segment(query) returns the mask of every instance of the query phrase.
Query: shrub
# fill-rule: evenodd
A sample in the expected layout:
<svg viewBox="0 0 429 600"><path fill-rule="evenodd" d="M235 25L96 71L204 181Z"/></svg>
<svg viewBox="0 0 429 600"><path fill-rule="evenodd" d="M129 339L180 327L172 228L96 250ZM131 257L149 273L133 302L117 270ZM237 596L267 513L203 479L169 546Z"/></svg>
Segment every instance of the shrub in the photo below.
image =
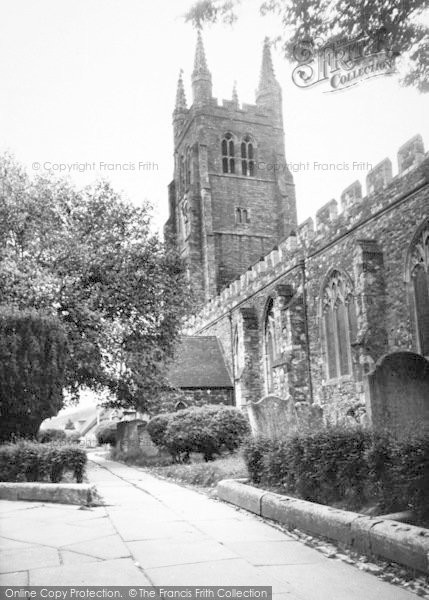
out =
<svg viewBox="0 0 429 600"><path fill-rule="evenodd" d="M269 440L261 438L249 439L244 447L244 457L251 480L255 483L308 500L325 504L341 503L352 509L361 506L370 501L378 504L381 511L385 512L410 508L422 519L429 518L429 438L422 437L398 439L385 432L372 432L357 428L333 427L311 433L295 433L285 439Z"/></svg>
<svg viewBox="0 0 429 600"><path fill-rule="evenodd" d="M97 429L96 432L97 443L100 445L104 444L108 444L112 446L116 446L117 436L117 423L113 421L108 421L110 422L100 424Z"/></svg>
<svg viewBox="0 0 429 600"><path fill-rule="evenodd" d="M165 446L165 434L168 424L170 420L174 415L174 413L167 413L163 414L160 414L152 418L147 425L147 430L153 442L156 446L161 447Z"/></svg>
<svg viewBox="0 0 429 600"><path fill-rule="evenodd" d="M22 441L15 443L10 443L0 446L0 481L43 481L47 479L54 483L60 482L65 472L70 470L78 483L82 483L87 459L86 452L74 445L51 442L40 444L35 442Z"/></svg>
<svg viewBox="0 0 429 600"><path fill-rule="evenodd" d="M268 453L271 441L267 438L262 437L250 437L246 439L243 445L243 454L250 478L253 483L258 484L262 481L263 475L263 457Z"/></svg>
<svg viewBox="0 0 429 600"><path fill-rule="evenodd" d="M246 417L238 410L231 407L210 405L201 407L194 407L176 412L159 415L150 421L148 425L148 430L152 440L156 445L167 449L176 462L187 462L191 452L198 452L202 453L206 461L212 460L215 455L220 454L224 451L232 452L241 444L245 436L249 434L250 430Z"/></svg>
<svg viewBox="0 0 429 600"><path fill-rule="evenodd" d="M49 428L51 429L47 429L39 430L37 437L38 442L42 443L46 443L54 441L65 441L67 437L64 431L59 429Z"/></svg>

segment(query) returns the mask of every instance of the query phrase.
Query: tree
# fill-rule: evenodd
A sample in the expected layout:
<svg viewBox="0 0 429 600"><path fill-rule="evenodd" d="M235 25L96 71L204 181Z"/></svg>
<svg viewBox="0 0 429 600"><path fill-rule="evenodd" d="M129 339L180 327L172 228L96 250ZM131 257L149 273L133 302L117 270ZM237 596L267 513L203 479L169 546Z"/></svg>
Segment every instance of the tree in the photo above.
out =
<svg viewBox="0 0 429 600"><path fill-rule="evenodd" d="M63 391L67 353L67 340L64 328L57 317L50 315L44 315L33 310L25 311L2 307L0 314L0 441L8 440L14 435L28 437L35 437L43 420L58 413L63 403Z"/></svg>
<svg viewBox="0 0 429 600"><path fill-rule="evenodd" d="M265 0L260 7L261 15L274 14L278 16L282 27L281 43L285 58L296 63L302 44L305 52L321 38L326 44L341 39L352 41L365 37L392 51L393 55L398 56L403 64L404 76L401 83L406 86L414 86L421 92L429 92L429 29L420 18L426 14L428 6L426 0L364 0L360 2L337 0ZM235 9L240 0L197 0L184 17L198 28L205 23L223 22L231 23L237 19Z"/></svg>
<svg viewBox="0 0 429 600"><path fill-rule="evenodd" d="M150 207L145 203L138 208L120 198L106 181L79 191L63 180L47 177L30 178L14 158L7 154L0 157L0 306L9 305L22 309L29 307L49 312L59 318L66 332L69 348L65 372L65 386L74 396L82 386L97 390L108 388L112 395L112 405L145 409L148 401L163 384L163 365L172 355L175 343L190 305L190 294L182 262L172 250L168 250L150 229Z"/></svg>

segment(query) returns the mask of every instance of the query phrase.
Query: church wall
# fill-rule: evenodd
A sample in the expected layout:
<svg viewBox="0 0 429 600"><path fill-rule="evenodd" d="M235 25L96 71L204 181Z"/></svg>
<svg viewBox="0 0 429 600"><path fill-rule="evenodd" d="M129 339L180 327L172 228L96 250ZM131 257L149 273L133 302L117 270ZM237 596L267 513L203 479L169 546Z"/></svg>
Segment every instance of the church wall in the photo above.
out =
<svg viewBox="0 0 429 600"><path fill-rule="evenodd" d="M252 315L250 328L241 326L240 350L258 373L235 382L241 388L238 397L256 400L267 393L266 356L264 325L267 303L271 297L274 303L274 318L280 339L273 391L281 396L293 397L297 402L310 400L306 339L302 306L302 271L300 260L305 259L305 269L313 399L323 406L326 417L335 419L348 413L358 418L364 411L363 378L378 358L385 353L397 350L415 350L405 278L405 264L409 245L417 227L429 215L429 158L427 154L425 161L419 166L400 173L392 180L385 181L378 190L373 189L366 198L358 198L347 206L338 217L332 209L332 201L318 212L316 232L307 221L298 227L299 239L288 238L210 302L206 306L194 324L194 331L206 335L218 335L224 347L231 348L230 314L234 329L243 318L243 310ZM357 314L357 330L352 351L352 375L328 381L322 336L320 294L325 277L333 267L349 275L354 291ZM246 335L254 338L252 344L245 343Z"/></svg>

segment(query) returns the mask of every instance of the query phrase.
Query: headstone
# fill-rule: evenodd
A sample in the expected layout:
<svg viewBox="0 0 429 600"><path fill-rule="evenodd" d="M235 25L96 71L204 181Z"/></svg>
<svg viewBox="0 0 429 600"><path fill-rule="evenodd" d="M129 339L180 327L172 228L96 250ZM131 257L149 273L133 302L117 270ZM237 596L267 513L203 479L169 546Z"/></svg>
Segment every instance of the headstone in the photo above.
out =
<svg viewBox="0 0 429 600"><path fill-rule="evenodd" d="M372 372L367 375L365 388L367 408L373 427L377 429L386 429L398 434L406 435L416 432L429 432L429 362L421 355L406 351L390 353L384 356L377 362Z"/></svg>
<svg viewBox="0 0 429 600"><path fill-rule="evenodd" d="M322 427L323 417L322 407L305 402L296 403L291 399L285 399L272 395L268 395L258 401L252 402L248 405L250 419L254 433L265 437L274 438L282 437L295 431L307 429L314 430Z"/></svg>
<svg viewBox="0 0 429 600"><path fill-rule="evenodd" d="M146 422L140 419L136 419L131 421L122 421L117 424L117 448L124 452L128 452L134 450L141 450L143 454L149 457L155 456L158 454L158 450L151 440L146 428Z"/></svg>

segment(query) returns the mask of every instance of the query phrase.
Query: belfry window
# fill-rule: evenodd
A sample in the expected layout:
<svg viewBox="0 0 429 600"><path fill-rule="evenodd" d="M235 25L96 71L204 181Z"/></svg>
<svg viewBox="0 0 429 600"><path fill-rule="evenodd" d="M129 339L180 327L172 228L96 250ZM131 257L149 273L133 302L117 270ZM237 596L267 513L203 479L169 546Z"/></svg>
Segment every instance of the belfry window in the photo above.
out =
<svg viewBox="0 0 429 600"><path fill-rule="evenodd" d="M254 145L249 136L246 136L243 140L241 144L241 157L242 175L247 176L254 176L255 171L254 150Z"/></svg>
<svg viewBox="0 0 429 600"><path fill-rule="evenodd" d="M330 275L322 291L322 305L323 335L325 350L326 373L329 380L340 378L351 374L352 370L351 344L356 336L356 312L352 284L346 276L335 269Z"/></svg>
<svg viewBox="0 0 429 600"><path fill-rule="evenodd" d="M250 222L248 209L244 208L237 207L235 213L235 220L236 224L246 224Z"/></svg>
<svg viewBox="0 0 429 600"><path fill-rule="evenodd" d="M412 242L408 256L408 272L410 300L412 312L411 317L414 324L417 351L426 357L429 356L429 247L429 219L422 224Z"/></svg>
<svg viewBox="0 0 429 600"><path fill-rule="evenodd" d="M235 174L235 150L233 137L231 133L227 133L222 140L221 146L222 156L222 169L223 173Z"/></svg>

